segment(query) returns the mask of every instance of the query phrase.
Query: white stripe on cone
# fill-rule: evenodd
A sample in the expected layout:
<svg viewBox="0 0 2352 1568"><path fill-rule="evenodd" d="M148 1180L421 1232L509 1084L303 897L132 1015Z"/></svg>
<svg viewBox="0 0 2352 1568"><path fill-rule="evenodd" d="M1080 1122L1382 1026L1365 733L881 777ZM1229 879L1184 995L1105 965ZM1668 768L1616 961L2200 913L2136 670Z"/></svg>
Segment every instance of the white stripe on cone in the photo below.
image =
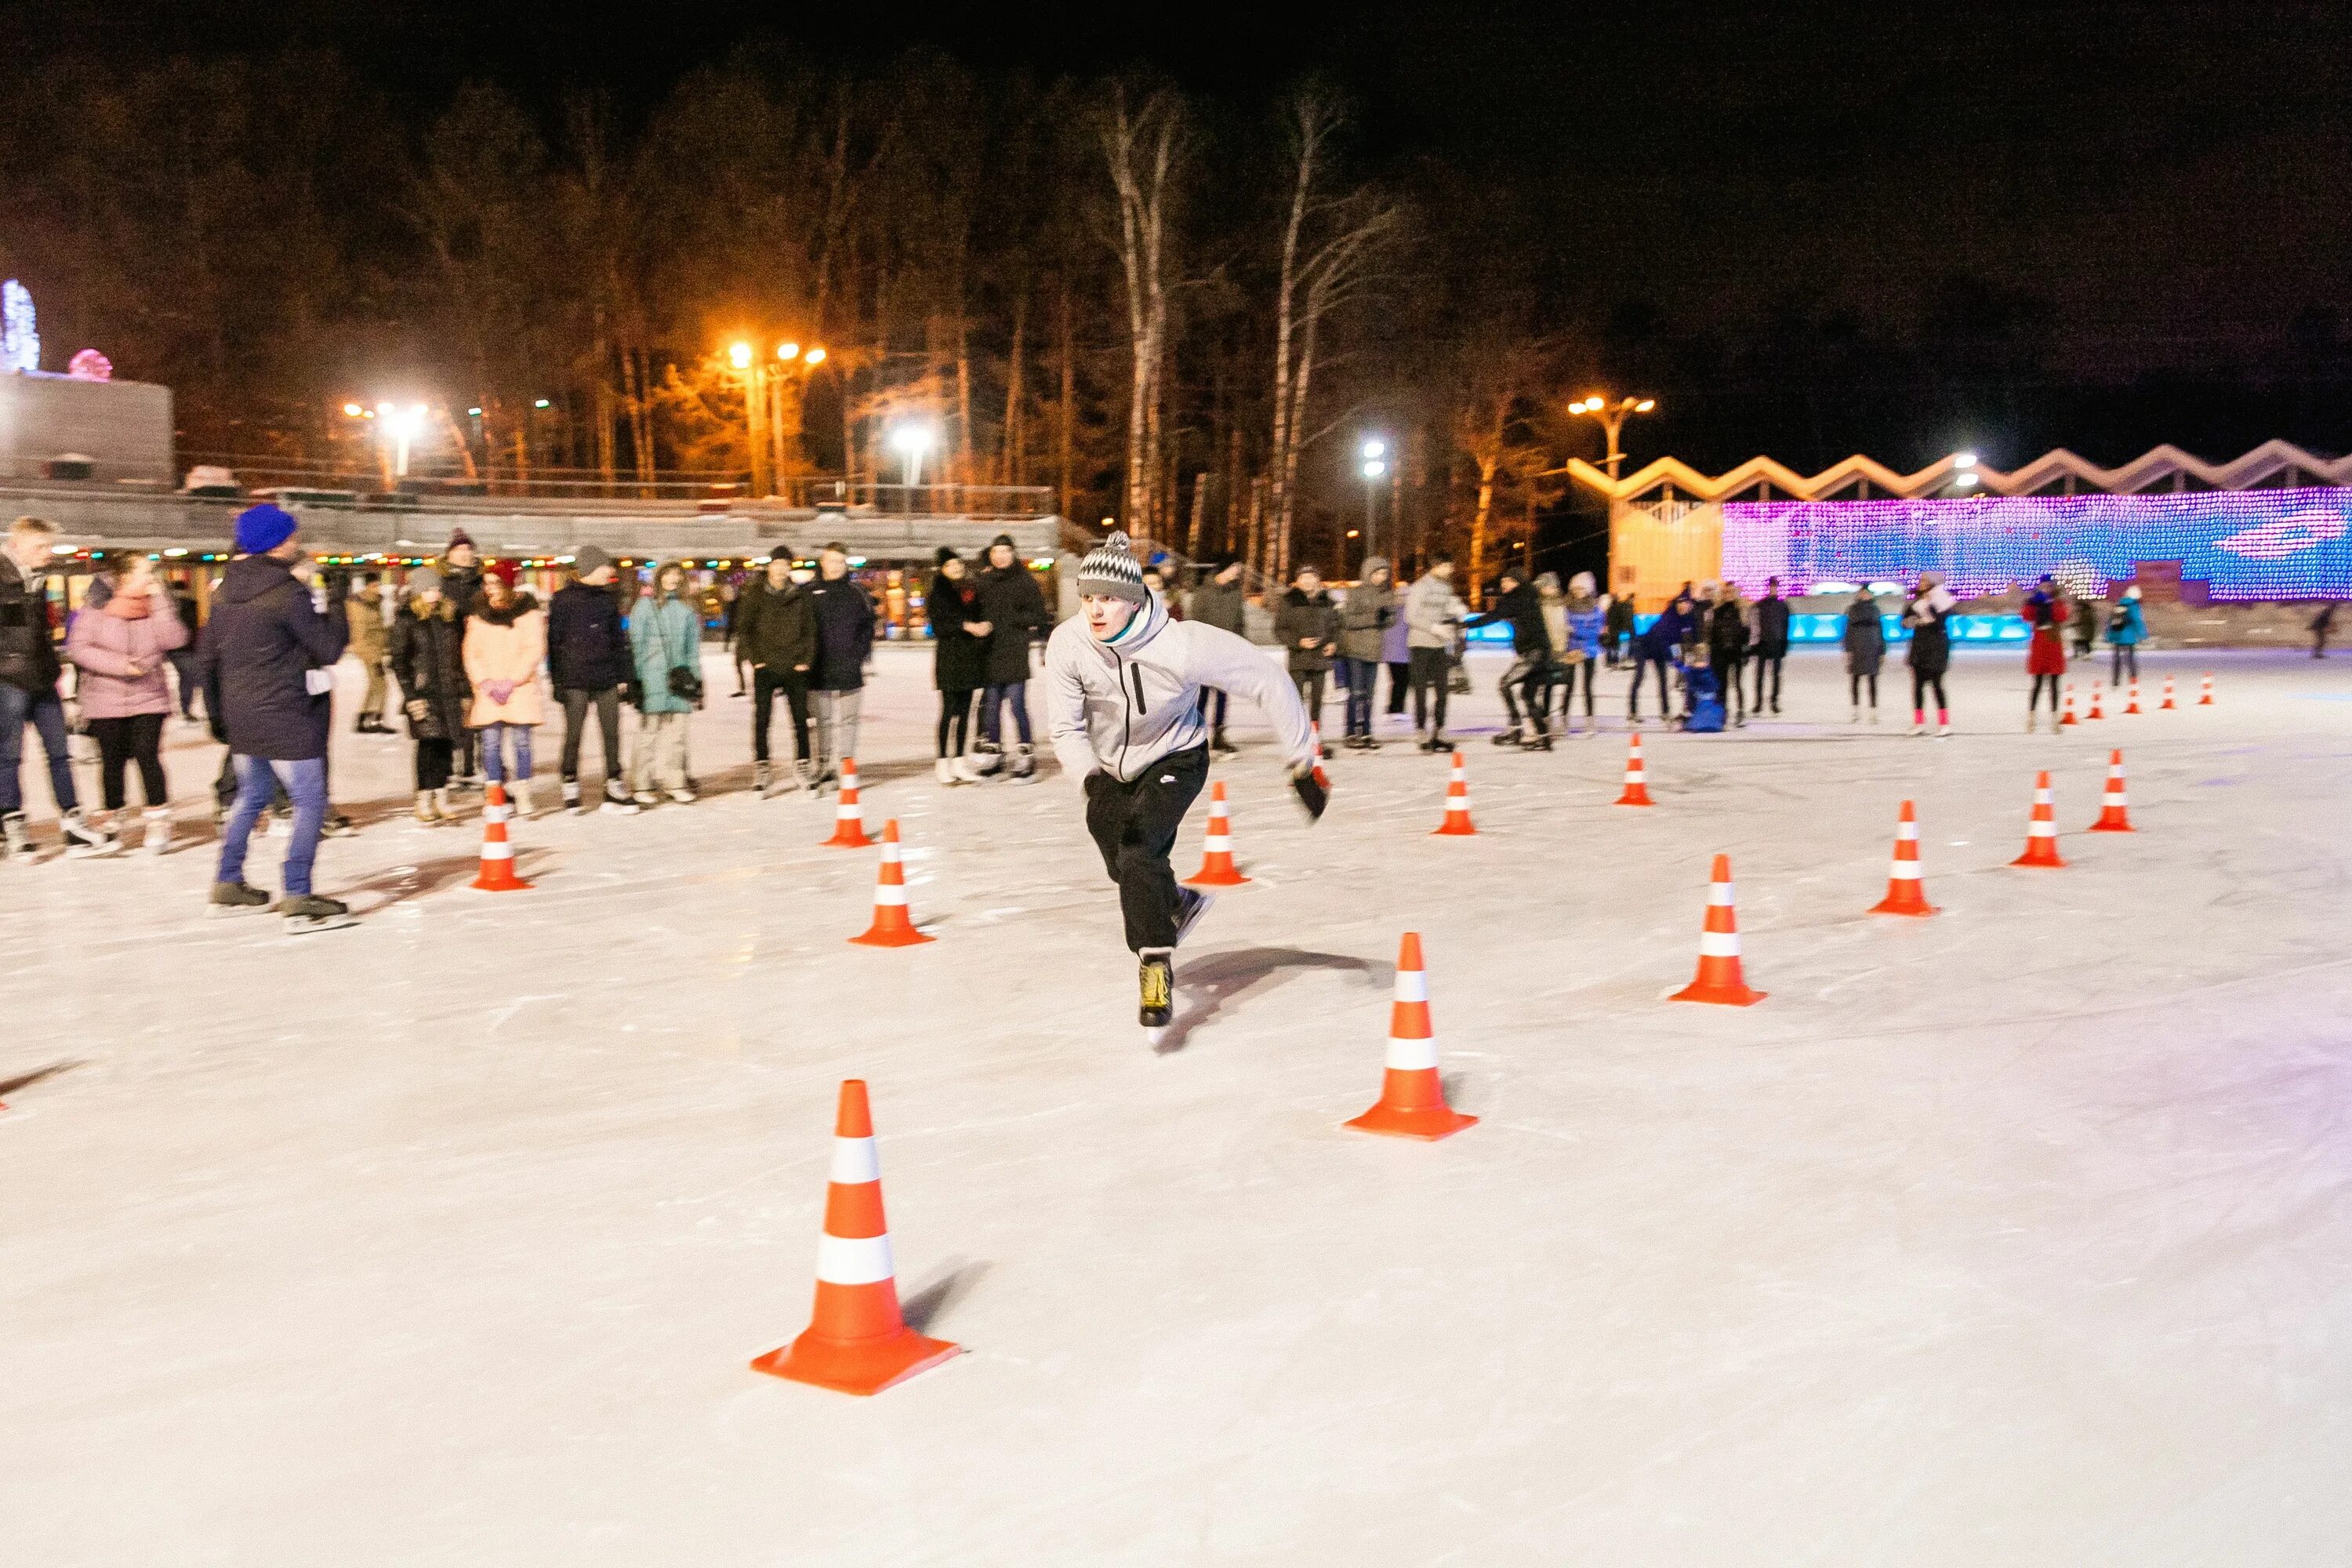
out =
<svg viewBox="0 0 2352 1568"><path fill-rule="evenodd" d="M1735 885L1728 881L1710 882L1707 901L1708 905L1727 907L1735 904Z"/></svg>
<svg viewBox="0 0 2352 1568"><path fill-rule="evenodd" d="M873 1137L835 1137L829 1180L835 1184L860 1184L879 1180L878 1154Z"/></svg>
<svg viewBox="0 0 2352 1568"><path fill-rule="evenodd" d="M1897 858L1891 862L1890 878L1898 880L1921 880L1921 868L1918 861Z"/></svg>
<svg viewBox="0 0 2352 1568"><path fill-rule="evenodd" d="M513 852L510 843L501 839L486 841L481 847L480 859L512 859Z"/></svg>
<svg viewBox="0 0 2352 1568"><path fill-rule="evenodd" d="M1433 1038L1408 1038L1391 1035L1388 1040L1386 1066L1390 1070L1405 1071L1432 1069L1437 1066L1436 1044Z"/></svg>
<svg viewBox="0 0 2352 1568"><path fill-rule="evenodd" d="M1425 970L1398 970L1395 976L1394 1001L1402 1003L1425 1003L1429 998Z"/></svg>
<svg viewBox="0 0 2352 1568"><path fill-rule="evenodd" d="M1700 936L1699 952L1701 958L1735 958L1740 955L1739 939L1737 932L1703 931Z"/></svg>
<svg viewBox="0 0 2352 1568"><path fill-rule="evenodd" d="M887 1235L863 1238L844 1238L826 1234L821 1236L816 1271L817 1279L837 1285L865 1285L893 1279L893 1259Z"/></svg>

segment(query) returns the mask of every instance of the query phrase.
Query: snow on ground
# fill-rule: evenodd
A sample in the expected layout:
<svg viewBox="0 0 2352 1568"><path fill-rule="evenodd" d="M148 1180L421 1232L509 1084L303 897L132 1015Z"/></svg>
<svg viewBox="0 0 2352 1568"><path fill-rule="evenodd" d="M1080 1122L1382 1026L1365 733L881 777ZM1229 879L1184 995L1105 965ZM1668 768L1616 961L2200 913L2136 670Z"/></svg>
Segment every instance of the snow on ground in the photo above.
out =
<svg viewBox="0 0 2352 1568"><path fill-rule="evenodd" d="M2335 667L2274 656L2152 657L2154 674L2219 670L2221 705L2028 737L2016 656L1963 657L1955 740L1849 724L1834 654L1793 658L1785 718L1720 737L1647 736L1654 811L1614 810L1622 729L1545 757L1492 749L1491 659L1465 727L1479 837L1438 839L1443 759L1339 754L1331 816L1302 824L1254 726L1226 778L1245 870L1181 957L1179 1025L1164 1055L1142 1044L1113 900L1066 784L939 790L927 776L931 692L919 650L886 648L864 749L869 816L900 819L923 949L862 950L875 858L824 847L832 803L748 795L748 738L721 660L693 746L711 799L634 818L542 816L516 828L529 895L470 893L478 830L404 824L406 742L337 734L338 797L371 826L322 850L320 882L366 914L358 930L289 939L271 918L204 919L211 854L0 867L0 1502L12 1561L30 1564L2088 1564L2339 1563L2352 1522L2352 1076L2347 685ZM970 1353L869 1401L757 1376L745 1364L804 1326L838 1080L871 1080L901 1288L917 1316ZM1443 1062L1456 1104L1485 1121L1436 1146L1340 1131L1378 1089L1396 937L1423 931ZM1709 856L1733 856L1754 1009L1667 1005L1693 968ZM1934 921L1874 920L1898 800L1917 799ZM2034 768L2054 770L2066 871L2018 871ZM2087 836L2109 745L2126 746L2137 836ZM193 798L215 763L197 730L174 729L173 779Z"/></svg>

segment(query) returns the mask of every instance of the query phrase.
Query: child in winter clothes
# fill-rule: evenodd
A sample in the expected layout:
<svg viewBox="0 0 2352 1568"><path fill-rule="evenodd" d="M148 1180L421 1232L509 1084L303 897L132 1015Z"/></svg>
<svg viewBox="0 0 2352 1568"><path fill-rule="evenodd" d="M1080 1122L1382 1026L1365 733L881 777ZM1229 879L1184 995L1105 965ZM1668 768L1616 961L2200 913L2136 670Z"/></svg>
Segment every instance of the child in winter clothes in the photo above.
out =
<svg viewBox="0 0 2352 1568"><path fill-rule="evenodd" d="M144 795L145 849L159 855L168 848L171 830L166 782L160 753L163 727L173 707L164 670L170 655L188 645L192 636L144 552L118 551L106 557L103 578L110 593L102 605L86 605L70 625L65 652L80 672L78 689L84 724L100 747L104 808L110 818L127 805L126 769L136 762Z"/></svg>
<svg viewBox="0 0 2352 1568"><path fill-rule="evenodd" d="M1686 647L1683 669L1685 708L1682 727L1688 732L1717 733L1724 730L1726 711L1717 678L1711 666L1710 644L1703 640L1694 640Z"/></svg>
<svg viewBox="0 0 2352 1568"><path fill-rule="evenodd" d="M488 575L467 619L463 643L464 663L474 698L467 726L480 732L480 753L488 782L509 784L509 741L512 743L511 800L520 816L531 816L530 783L533 770L532 732L544 717L536 675L546 652L546 617L530 593L518 594L502 575Z"/></svg>

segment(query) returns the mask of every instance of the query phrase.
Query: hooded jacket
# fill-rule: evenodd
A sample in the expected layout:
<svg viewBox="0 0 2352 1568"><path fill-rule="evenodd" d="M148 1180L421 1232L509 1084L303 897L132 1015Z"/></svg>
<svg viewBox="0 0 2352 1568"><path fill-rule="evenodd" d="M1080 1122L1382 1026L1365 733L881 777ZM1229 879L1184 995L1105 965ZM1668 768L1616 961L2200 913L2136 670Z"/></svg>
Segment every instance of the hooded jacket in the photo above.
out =
<svg viewBox="0 0 2352 1568"><path fill-rule="evenodd" d="M1246 599L1242 581L1238 578L1231 584L1221 584L1213 577L1197 585L1189 595L1188 617L1238 636L1246 635Z"/></svg>
<svg viewBox="0 0 2352 1568"><path fill-rule="evenodd" d="M961 579L950 579L942 572L935 573L926 595L926 608L935 644L935 687L943 692L970 692L987 685L987 639L968 630L969 623L982 622L978 584L969 570Z"/></svg>
<svg viewBox="0 0 2352 1568"><path fill-rule="evenodd" d="M2107 641L2114 646L2134 647L2145 640L2147 633L2146 622L2140 601L2127 595L2119 601L2116 609L2110 613L2106 631Z"/></svg>
<svg viewBox="0 0 2352 1568"><path fill-rule="evenodd" d="M1947 622L1958 602L1949 592L1938 584L1908 601L1902 615L1903 624L1913 630L1906 657L1909 667L1924 675L1941 675L1949 668L1950 643Z"/></svg>
<svg viewBox="0 0 2352 1568"><path fill-rule="evenodd" d="M1045 674L1047 733L1065 774L1075 783L1099 770L1129 783L1163 757L1205 744L1210 732L1199 711L1198 694L1206 686L1256 702L1272 724L1286 764L1295 767L1313 758L1315 742L1304 703L1271 658L1239 637L1198 620L1174 621L1156 596L1138 613L1118 640L1106 644L1095 639L1082 616L1057 626L1047 643Z"/></svg>
<svg viewBox="0 0 2352 1568"><path fill-rule="evenodd" d="M1370 580L1376 571L1385 571L1389 563L1377 556L1367 559L1361 567L1361 581L1348 590L1341 612L1340 655L1351 660L1368 663L1382 662L1389 629L1401 618L1394 586L1384 582L1375 586Z"/></svg>
<svg viewBox="0 0 2352 1568"><path fill-rule="evenodd" d="M286 762L325 757L331 718L331 692L310 693L309 671L331 668L346 650L348 633L342 601L331 595L325 615L314 608L310 591L294 578L287 564L263 554L234 558L226 567L198 644L198 674L218 732L234 753Z"/></svg>
<svg viewBox="0 0 2352 1568"><path fill-rule="evenodd" d="M28 692L54 694L62 669L50 629L45 578L35 576L28 579L13 559L0 551L0 681Z"/></svg>
<svg viewBox="0 0 2352 1568"><path fill-rule="evenodd" d="M1680 648L1697 636L1698 611L1691 599L1679 596L1661 611L1647 628L1638 633L1634 641L1638 657L1662 662L1670 661Z"/></svg>
<svg viewBox="0 0 2352 1568"><path fill-rule="evenodd" d="M694 704L669 689L670 670L683 667L700 676L701 616L685 597L649 593L633 605L628 624L639 711L646 715L689 713Z"/></svg>
<svg viewBox="0 0 2352 1568"><path fill-rule="evenodd" d="M1599 658L1604 622L1604 613L1598 600L1590 595L1571 595L1564 601L1570 646L1588 659Z"/></svg>
<svg viewBox="0 0 2352 1568"><path fill-rule="evenodd" d="M1719 668L1743 661L1748 650L1750 633L1745 606L1734 598L1727 596L1717 601L1709 616L1706 631L1713 662Z"/></svg>
<svg viewBox="0 0 2352 1568"><path fill-rule="evenodd" d="M551 679L557 690L578 689L594 692L619 686L632 679L632 659L614 588L574 581L557 591L550 604L547 626L547 661Z"/></svg>
<svg viewBox="0 0 2352 1568"><path fill-rule="evenodd" d="M546 616L529 593L516 593L503 609L493 607L486 594L478 596L465 626L462 647L466 672L475 695L467 726L479 729L493 724L538 725L544 717L536 675L546 650Z"/></svg>
<svg viewBox="0 0 2352 1568"><path fill-rule="evenodd" d="M811 671L816 661L817 639L814 605L802 584L788 581L781 590L771 586L763 576L747 584L734 605L734 644L740 657L785 676Z"/></svg>
<svg viewBox="0 0 2352 1568"><path fill-rule="evenodd" d="M1458 621L1468 612L1465 605L1454 591L1452 583L1432 572L1414 582L1405 595L1405 616L1408 625L1408 647L1444 649L1453 647L1453 630L1446 623Z"/></svg>
<svg viewBox="0 0 2352 1568"><path fill-rule="evenodd" d="M84 719L124 718L141 714L168 714L173 707L164 671L165 656L186 646L191 637L170 595L158 583L146 596L150 610L143 617L123 617L87 604L71 622L66 646L67 658L82 671L77 689ZM133 661L142 668L144 674L131 674Z"/></svg>
<svg viewBox="0 0 2352 1568"><path fill-rule="evenodd" d="M1275 625L1276 640L1287 653L1287 668L1295 676L1327 672L1342 627L1340 614L1327 590L1318 587L1312 595L1295 586L1284 594Z"/></svg>
<svg viewBox="0 0 2352 1568"><path fill-rule="evenodd" d="M425 704L423 715L408 714L408 731L413 740L455 742L466 726L471 692L464 664L461 629L453 605L445 595L429 607L414 597L402 607L388 637L388 662L403 694L403 710L415 701Z"/></svg>

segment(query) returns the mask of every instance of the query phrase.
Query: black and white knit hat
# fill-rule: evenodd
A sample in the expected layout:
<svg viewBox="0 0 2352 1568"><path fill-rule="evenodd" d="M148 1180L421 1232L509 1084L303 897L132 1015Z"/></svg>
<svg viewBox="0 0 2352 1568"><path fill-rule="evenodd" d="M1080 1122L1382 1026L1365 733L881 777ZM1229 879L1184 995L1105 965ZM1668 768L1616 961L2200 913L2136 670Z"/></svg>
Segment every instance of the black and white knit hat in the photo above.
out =
<svg viewBox="0 0 2352 1568"><path fill-rule="evenodd" d="M1142 578L1142 569L1130 552L1129 539L1123 532L1115 531L1083 561L1076 574L1076 588L1081 595L1100 595L1123 598L1139 605L1148 603L1150 595Z"/></svg>

